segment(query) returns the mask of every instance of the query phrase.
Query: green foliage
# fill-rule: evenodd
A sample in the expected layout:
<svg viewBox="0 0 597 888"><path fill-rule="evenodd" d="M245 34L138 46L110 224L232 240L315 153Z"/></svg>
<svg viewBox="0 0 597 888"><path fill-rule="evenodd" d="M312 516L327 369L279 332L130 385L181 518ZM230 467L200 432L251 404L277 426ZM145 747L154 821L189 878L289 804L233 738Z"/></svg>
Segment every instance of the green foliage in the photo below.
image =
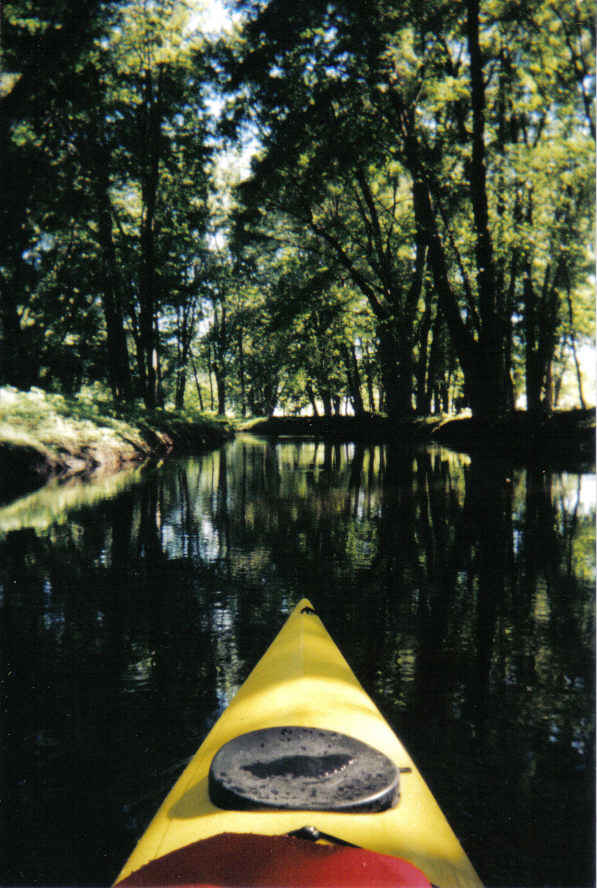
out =
<svg viewBox="0 0 597 888"><path fill-rule="evenodd" d="M34 388L27 393L8 386L0 388L0 444L34 448L51 463L64 467L65 463L77 472L107 465L117 468L127 461L137 461L147 458L155 449L161 437L164 441L162 449L167 450L165 436L169 436L181 450L190 436L195 447L204 442L221 443L230 431L227 424L213 417L192 410L180 411L156 409L148 412L142 404L129 405L124 409L115 407L108 389L97 384L84 388L75 398Z"/></svg>
<svg viewBox="0 0 597 888"><path fill-rule="evenodd" d="M554 363L565 314L562 309L586 275L586 267L565 243L590 244L591 202L586 188L592 180L594 127L588 91L594 81L588 11L581 3L564 12L552 2L533 2L515 14L506 2L464 3L447 10L443 4L358 4L349 0L292 7L275 0L266 4L244 3L248 24L223 59L230 73L229 87L238 91L228 125L257 120L265 149L254 164L253 178L243 186L244 225L266 231L272 212L284 212L298 230L310 229L366 296L379 322L379 354L387 389L409 387L411 374L423 379L417 363L427 348L413 333L427 324L427 309L413 283L419 273L414 255L423 255L433 277L437 300L464 375L465 392L476 410L503 410L514 403L511 373L526 349L525 383L549 406Z"/></svg>
<svg viewBox="0 0 597 888"><path fill-rule="evenodd" d="M508 409L522 396L533 409L555 406L572 368L583 403L579 354L595 338L592 286L594 139L592 22L588 3L580 0L564 9L554 0L535 0L516 10L505 0L456 4L342 0L289 5L281 0L241 3L242 22L214 52L208 49L192 8L181 0L57 3L17 0L4 4L0 105L2 109L0 207L4 236L0 245L0 381L25 388L34 385L72 395L84 384L107 384L118 402L185 405L267 415L281 405L286 409L384 409L396 416L450 409L464 398L478 412ZM243 176L243 160L224 159L223 135L235 137L233 149L256 143L251 176ZM218 133L213 119L220 101L227 110Z"/></svg>
<svg viewBox="0 0 597 888"><path fill-rule="evenodd" d="M5 215L15 233L0 269L4 291L3 338L15 344L7 350L3 379L26 385L36 383L74 392L85 379L110 377L114 390L124 391L129 367L119 369L120 380L115 379L115 340L135 346L139 366L138 391L147 393L149 373L161 344L151 334L160 314L192 298L194 252L205 226L207 171L205 99L200 60L195 59L198 41L184 26L190 11L181 3L144 4L133 2L98 11L83 50L70 58L70 76L56 82L51 105L43 114L16 105L24 74L3 100L16 115L7 154L15 160L15 175L6 182ZM17 356L18 347L36 351L37 358L25 372ZM7 33L22 36L22 27L9 16ZM25 170L23 165L28 155L38 168Z"/></svg>

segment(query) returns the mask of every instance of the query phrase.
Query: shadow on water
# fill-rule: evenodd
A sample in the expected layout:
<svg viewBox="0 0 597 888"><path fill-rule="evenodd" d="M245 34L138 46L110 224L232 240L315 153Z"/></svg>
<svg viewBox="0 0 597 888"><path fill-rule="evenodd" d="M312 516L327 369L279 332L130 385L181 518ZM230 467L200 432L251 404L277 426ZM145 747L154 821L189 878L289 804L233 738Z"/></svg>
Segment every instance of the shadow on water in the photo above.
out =
<svg viewBox="0 0 597 888"><path fill-rule="evenodd" d="M415 450L317 441L273 442L239 439L216 452L169 464L104 498L69 505L67 521L57 504L48 504L52 520L6 525L0 535L1 640L5 653L4 820L7 854L2 880L10 884L109 884L181 768L300 597L309 596L359 678L409 748L485 883L492 885L592 885L594 876L594 656L595 476L530 470L434 447Z"/></svg>

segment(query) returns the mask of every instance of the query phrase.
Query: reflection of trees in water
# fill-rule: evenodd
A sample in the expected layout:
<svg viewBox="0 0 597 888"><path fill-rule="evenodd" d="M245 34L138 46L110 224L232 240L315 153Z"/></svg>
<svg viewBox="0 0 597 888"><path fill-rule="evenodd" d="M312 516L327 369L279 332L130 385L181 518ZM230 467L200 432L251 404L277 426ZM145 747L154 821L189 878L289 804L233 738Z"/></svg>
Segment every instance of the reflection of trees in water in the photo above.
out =
<svg viewBox="0 0 597 888"><path fill-rule="evenodd" d="M508 855L511 879L528 884L540 877L541 869L569 878L569 864L551 859L539 864L554 817L570 844L588 849L587 832L577 828L588 810L586 769L591 770L592 720L585 715L592 710L592 590L577 577L578 520L562 509L561 496L554 496L552 475L526 471L477 457L469 461L440 452L354 447L339 460L339 447L321 445L310 449L296 444L291 469L276 461L276 487L252 491L253 515L246 544L263 545L288 586L310 593L366 686L375 690L379 702L412 741L459 828L480 851L490 833L495 844L495 880L503 873L503 854ZM551 812L557 794L575 802ZM553 765L558 757L569 764L559 775Z"/></svg>
<svg viewBox="0 0 597 888"><path fill-rule="evenodd" d="M561 515L561 504L552 495L552 476L541 472L520 473L475 456L465 473L465 503L454 518L455 538L446 545L446 533L427 528L438 550L443 577L425 601L410 715L416 727L416 748L427 748L419 725L444 739L438 746L444 756L453 744L447 738L466 731L474 764L462 769L455 759L452 768L436 772L432 748L429 771L446 775L442 797L462 800L455 807L455 821L471 820L470 801L483 785L493 787L484 799L483 820L470 829L474 858L475 839L486 848L488 830L495 847L495 880L499 878L504 853L512 859L510 875L514 883L533 884L542 869L566 883L569 873L568 855L540 861L546 850L545 839L559 819L558 831L580 854L579 872L590 878L588 829L579 828L590 809L593 736L591 713L593 664L591 638L593 599L591 588L577 579L570 556L576 524ZM496 792L493 774L500 774L504 785ZM567 762L563 772L554 770L556 760Z"/></svg>
<svg viewBox="0 0 597 888"><path fill-rule="evenodd" d="M358 675L410 747L473 859L482 861L487 882L529 884L570 879L569 851L558 858L558 843L545 839L554 832L575 856L574 880L588 883L593 759L593 615L594 513L580 507L576 479L434 450L308 442L240 442L196 460L173 463L144 482L44 533L15 532L0 543L4 641L9 672L7 701L12 724L6 755L9 771L27 775L22 785L11 784L13 860L32 860L30 875L57 870L66 832L79 839L85 860L70 852L75 881L89 871L106 872L105 858L120 859L174 777L169 768L189 755L215 712L263 652L289 608L304 594L310 596ZM62 813L53 830L38 800L46 795ZM146 792L148 780L154 796L133 806ZM83 827L103 840L81 838ZM31 834L17 826L28 818Z"/></svg>
<svg viewBox="0 0 597 888"><path fill-rule="evenodd" d="M127 493L68 524L55 526L46 537L25 530L8 535L0 546L4 595L2 644L6 667L6 703L10 730L5 733L4 759L13 778L6 782L10 808L6 832L13 870L3 870L7 879L46 882L67 865L72 883L87 881L90 872L113 875L114 861L125 857L132 839L174 778L170 772L164 782L159 773L191 753L216 706L212 631L202 620L202 590L192 561L168 561L160 545L160 486L157 481L140 491ZM122 833L123 816L130 818L131 836ZM123 815L123 805L141 799ZM145 805L142 797L154 791Z"/></svg>

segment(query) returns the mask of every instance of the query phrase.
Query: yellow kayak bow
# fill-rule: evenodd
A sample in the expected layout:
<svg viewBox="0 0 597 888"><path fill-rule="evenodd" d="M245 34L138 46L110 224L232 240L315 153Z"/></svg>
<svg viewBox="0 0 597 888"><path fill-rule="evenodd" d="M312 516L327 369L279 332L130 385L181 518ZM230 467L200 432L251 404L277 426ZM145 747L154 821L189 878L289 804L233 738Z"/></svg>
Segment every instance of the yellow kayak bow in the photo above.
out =
<svg viewBox="0 0 597 888"><path fill-rule="evenodd" d="M275 639L220 717L164 801L116 880L117 884L148 863L198 841L225 834L287 835L308 826L341 842L410 862L438 888L474 888L482 883L409 754L358 681L307 599L301 600ZM323 746L310 755L316 738ZM363 769L372 779L362 779ZM326 797L326 784L332 789Z"/></svg>

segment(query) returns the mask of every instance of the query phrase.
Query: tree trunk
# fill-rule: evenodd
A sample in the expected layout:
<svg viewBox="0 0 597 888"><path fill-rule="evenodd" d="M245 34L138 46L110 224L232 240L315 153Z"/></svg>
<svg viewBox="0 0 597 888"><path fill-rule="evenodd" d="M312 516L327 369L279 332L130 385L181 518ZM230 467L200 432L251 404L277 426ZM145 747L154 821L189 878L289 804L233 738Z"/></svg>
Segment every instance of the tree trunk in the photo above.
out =
<svg viewBox="0 0 597 888"><path fill-rule="evenodd" d="M195 327L195 312L192 300L185 300L177 309L177 358L175 402L177 409L183 409L187 382L189 360L192 361L191 350L191 344Z"/></svg>
<svg viewBox="0 0 597 888"><path fill-rule="evenodd" d="M319 416L316 399L312 384L309 380L306 384L306 389L309 400L310 401L314 418Z"/></svg>
<svg viewBox="0 0 597 888"><path fill-rule="evenodd" d="M479 313L481 322L478 363L483 378L485 406L483 412L489 414L502 414L508 411L507 369L504 365L504 346L497 288L497 283L492 241L489 228L489 214L487 192L485 150L485 79L482 54L479 39L479 0L467 0L467 40L469 53L472 113L472 152L469 175L471 200L475 229L475 251L479 300Z"/></svg>
<svg viewBox="0 0 597 888"><path fill-rule="evenodd" d="M570 345L574 361L579 398L582 409L586 409L586 404L583 393L582 378L580 364L578 356L576 335L574 322L573 305L569 280L567 278L566 283L566 293L570 331L569 336Z"/></svg>
<svg viewBox="0 0 597 888"><path fill-rule="evenodd" d="M425 308L419 324L417 336L418 340L418 355L415 370L416 392L416 414L423 416L431 414L431 406L432 386L430 382L430 373L432 369L432 359L433 351L429 339L432 328L432 322L436 326L439 313L436 307L436 318L433 322L432 287L427 287L425 294Z"/></svg>
<svg viewBox="0 0 597 888"><path fill-rule="evenodd" d="M247 409L246 386L245 381L244 351L243 332L241 327L238 332L238 348L239 370L241 393L241 415L244 419L246 415Z"/></svg>
<svg viewBox="0 0 597 888"><path fill-rule="evenodd" d="M112 220L111 209L107 187L107 177L104 173L104 180L96 178L96 195L98 206L98 237L102 254L101 262L102 302L106 324L109 381L115 401L130 402L132 398L132 383L130 371L128 351L118 284L116 253L112 233Z"/></svg>
<svg viewBox="0 0 597 888"><path fill-rule="evenodd" d="M144 103L140 111L142 118L141 126L148 154L146 167L142 176L142 197L143 211L140 236L141 250L141 268L139 292L140 307L139 318L139 328L142 360L143 364L144 400L148 408L155 407L158 402L158 346L155 327L157 300L156 288L155 221L159 173L161 119L160 96L160 76L156 87L153 82L152 72L147 68L144 77Z"/></svg>
<svg viewBox="0 0 597 888"><path fill-rule="evenodd" d="M195 361L191 353L190 359L194 377L196 388L200 409L203 413L204 409L204 404L202 396L200 381L199 380Z"/></svg>
<svg viewBox="0 0 597 888"><path fill-rule="evenodd" d="M484 127L483 120L484 98L483 76L478 40L478 2L469 0L469 41L471 48L471 75L473 99L473 158L470 166L471 200L475 206L476 254L480 326L478 341L462 317L458 300L450 281L444 245L432 199L436 184L421 161L426 153L418 138L414 111L404 103L399 92L393 90L390 94L396 116L395 124L403 144L403 160L412 177L413 206L418 225L428 246L428 257L440 306L464 376L466 398L476 416L490 416L507 412L508 388L506 383L505 360L500 338L501 323L495 308L495 282L491 244L489 237L483 139Z"/></svg>
<svg viewBox="0 0 597 888"><path fill-rule="evenodd" d="M215 367L215 369L218 408L217 409L218 415L225 416L226 410L226 398L227 394L226 387L226 376L219 362L217 362Z"/></svg>
<svg viewBox="0 0 597 888"><path fill-rule="evenodd" d="M21 285L19 280L22 261L21 255L16 255L14 265L15 270L10 280L6 280L0 269L0 328L2 337L0 344L0 382L23 389L28 389L38 381L39 363L34 352L30 330L22 328L15 295L20 292Z"/></svg>
<svg viewBox="0 0 597 888"><path fill-rule="evenodd" d="M413 383L412 355L410 351L401 353L392 325L388 322L380 322L377 327L378 337L378 356L381 370L382 382L385 394L385 409L392 418L400 418L410 416L413 411L412 399Z"/></svg>
<svg viewBox="0 0 597 888"><path fill-rule="evenodd" d="M523 285L524 307L525 353L525 379L527 410L534 413L541 411L541 375L538 364L537 341L537 302L530 264L528 261Z"/></svg>
<svg viewBox="0 0 597 888"><path fill-rule="evenodd" d="M214 400L213 379L212 375L213 371L212 352L210 343L208 343L207 350L207 357L208 373L210 396L210 410L213 412L215 408Z"/></svg>
<svg viewBox="0 0 597 888"><path fill-rule="evenodd" d="M365 412L361 389L361 383L357 357L354 342L349 346L344 343L342 347L342 352L345 365L350 401L356 416L362 416Z"/></svg>
<svg viewBox="0 0 597 888"><path fill-rule="evenodd" d="M320 391L320 398L323 404L324 412L324 416L328 418L332 416L333 408L332 402L332 398L329 390Z"/></svg>
<svg viewBox="0 0 597 888"><path fill-rule="evenodd" d="M176 373L175 394L175 406L177 410L183 410L184 408L186 385L187 379L186 368L179 368Z"/></svg>
<svg viewBox="0 0 597 888"><path fill-rule="evenodd" d="M445 377L447 370L447 361L446 354L448 346L447 341L448 337L442 319L441 313L438 308L433 324L427 378L426 394L429 404L434 403L434 413L442 413L442 404L439 392L440 392L441 380Z"/></svg>
<svg viewBox="0 0 597 888"><path fill-rule="evenodd" d="M374 368L374 364L373 357L368 348L364 345L364 351L366 358L365 368L366 376L366 384L369 410L372 414L376 412L375 396L374 387L375 389Z"/></svg>
<svg viewBox="0 0 597 888"><path fill-rule="evenodd" d="M96 98L96 108L90 119L89 133L90 145L90 177L92 182L97 222L97 239L100 250L100 280L102 304L106 325L106 342L109 383L115 400L119 402L131 402L133 395L133 389L126 333L124 326L124 316L116 250L114 243L112 205L110 198L110 171L113 159L105 134L104 88L97 69L94 73L93 92Z"/></svg>

